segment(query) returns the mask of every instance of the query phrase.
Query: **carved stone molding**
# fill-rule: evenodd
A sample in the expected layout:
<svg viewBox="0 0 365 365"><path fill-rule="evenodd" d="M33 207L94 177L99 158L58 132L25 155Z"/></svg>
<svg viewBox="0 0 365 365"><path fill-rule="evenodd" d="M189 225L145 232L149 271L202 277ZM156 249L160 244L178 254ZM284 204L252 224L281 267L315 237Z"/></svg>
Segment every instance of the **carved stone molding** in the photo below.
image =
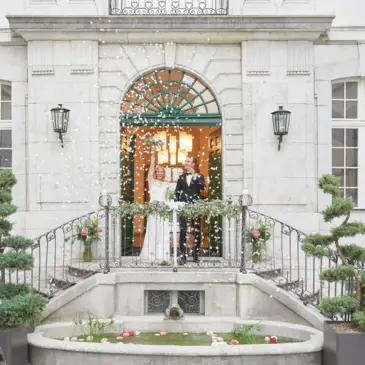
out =
<svg viewBox="0 0 365 365"><path fill-rule="evenodd" d="M29 50L29 63L32 75L54 75L54 64L53 45L53 41L35 41L30 43L28 48Z"/></svg>
<svg viewBox="0 0 365 365"><path fill-rule="evenodd" d="M291 4L295 5L304 4L310 4L312 0L282 0L282 4L284 5L288 4L292 5Z"/></svg>
<svg viewBox="0 0 365 365"><path fill-rule="evenodd" d="M253 5L260 4L269 4L275 1L276 0L244 0L244 4L255 4Z"/></svg>
<svg viewBox="0 0 365 365"><path fill-rule="evenodd" d="M71 74L90 74L94 73L95 66L93 60L93 42L89 41L71 41Z"/></svg>
<svg viewBox="0 0 365 365"><path fill-rule="evenodd" d="M48 5L55 5L57 4L57 0L29 0L29 5L31 6Z"/></svg>
<svg viewBox="0 0 365 365"><path fill-rule="evenodd" d="M365 42L363 42L358 44L358 48L360 60L360 71L361 77L365 77Z"/></svg>
<svg viewBox="0 0 365 365"><path fill-rule="evenodd" d="M245 49L245 54L243 54L244 59L246 59L246 71L247 75L270 75L270 50L268 41L247 41Z"/></svg>
<svg viewBox="0 0 365 365"><path fill-rule="evenodd" d="M311 42L303 41L287 41L287 75L310 75L311 65L312 67L313 49L313 45Z"/></svg>

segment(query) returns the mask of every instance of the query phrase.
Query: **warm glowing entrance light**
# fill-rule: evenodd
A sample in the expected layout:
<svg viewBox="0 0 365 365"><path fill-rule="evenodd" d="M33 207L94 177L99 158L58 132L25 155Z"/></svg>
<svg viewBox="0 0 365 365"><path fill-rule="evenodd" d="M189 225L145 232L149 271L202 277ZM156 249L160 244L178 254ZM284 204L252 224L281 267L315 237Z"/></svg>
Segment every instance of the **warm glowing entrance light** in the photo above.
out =
<svg viewBox="0 0 365 365"><path fill-rule="evenodd" d="M179 138L179 142L180 150L187 152L191 152L192 150L192 145L193 139L192 135L185 132L180 132Z"/></svg>

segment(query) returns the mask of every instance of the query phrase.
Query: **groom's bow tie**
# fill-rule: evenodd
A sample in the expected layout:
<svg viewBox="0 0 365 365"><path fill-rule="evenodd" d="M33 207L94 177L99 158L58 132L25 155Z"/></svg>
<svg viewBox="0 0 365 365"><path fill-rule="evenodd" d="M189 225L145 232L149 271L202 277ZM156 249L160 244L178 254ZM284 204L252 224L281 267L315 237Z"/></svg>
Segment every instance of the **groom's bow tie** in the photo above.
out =
<svg viewBox="0 0 365 365"><path fill-rule="evenodd" d="M186 173L187 176L188 174L188 176L193 174L191 173Z"/></svg>

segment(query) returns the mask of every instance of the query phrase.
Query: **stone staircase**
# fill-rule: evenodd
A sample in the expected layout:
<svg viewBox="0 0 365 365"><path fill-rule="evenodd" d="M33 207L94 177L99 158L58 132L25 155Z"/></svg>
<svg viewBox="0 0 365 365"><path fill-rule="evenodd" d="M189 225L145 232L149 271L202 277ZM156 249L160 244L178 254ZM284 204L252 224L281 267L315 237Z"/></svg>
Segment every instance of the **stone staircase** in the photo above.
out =
<svg viewBox="0 0 365 365"><path fill-rule="evenodd" d="M173 270L172 264L162 266L151 262L141 262L136 253L131 252L132 256L110 259L105 259L105 248L107 236L109 241L109 248L112 248L112 257L117 252L116 248L123 243L118 241L125 234L120 230L122 226L117 214L118 208L110 210L110 219L106 220L104 210L90 213L63 224L35 239L31 252L35 258L36 262L32 271L23 273L9 274L10 282L23 282L32 286L34 290L51 299L75 285L79 282L107 269L149 270ZM304 233L273 218L254 211L248 210L245 222L247 229L257 229L260 225L265 224L270 233L270 240L266 242L265 251L259 264L250 262L251 254L249 245L245 244L245 256L244 260L247 271L255 274L277 286L279 290L283 290L296 296L306 305L317 306L324 296L336 295L338 291L336 286L329 287L324 290L324 285L318 278L319 271L327 267L331 267L331 260L325 263L316 258L306 256L301 250L301 243L305 237ZM243 221L241 216L234 221L222 221L223 251L220 258L209 250L200 265L190 262L184 267L179 266L177 271L192 270L205 270L240 271L242 256L242 235ZM82 262L82 244L75 240L75 227L79 227L89 217L97 218L102 229L100 236L101 241L97 243L98 251L93 253L95 260L89 263ZM24 280L18 281L18 276L22 279L24 273ZM109 231L109 235L104 234Z"/></svg>
<svg viewBox="0 0 365 365"><path fill-rule="evenodd" d="M305 305L311 304L315 306L319 305L320 297L320 292L319 290L313 293L311 293L305 289L305 285L304 280L296 279L298 280L289 281L283 274L282 269L276 269L274 270L258 271L254 273L265 280L271 281L279 288L298 297L303 303Z"/></svg>

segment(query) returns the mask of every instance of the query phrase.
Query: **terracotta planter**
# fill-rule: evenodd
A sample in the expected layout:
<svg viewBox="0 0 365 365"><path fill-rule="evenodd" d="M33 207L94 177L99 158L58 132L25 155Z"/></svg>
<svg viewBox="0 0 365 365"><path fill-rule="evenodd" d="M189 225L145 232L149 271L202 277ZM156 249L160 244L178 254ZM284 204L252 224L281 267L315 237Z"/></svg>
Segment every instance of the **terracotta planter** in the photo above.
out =
<svg viewBox="0 0 365 365"><path fill-rule="evenodd" d="M21 326L17 328L7 329L0 329L0 348L2 351L5 361L2 363L5 365L28 365L28 347L27 336L29 331ZM0 357L2 355L0 350Z"/></svg>
<svg viewBox="0 0 365 365"><path fill-rule="evenodd" d="M365 332L347 332L339 330L337 331L329 325L334 324L340 324L345 322L327 321L324 324L324 336L323 359L323 365L365 365Z"/></svg>

